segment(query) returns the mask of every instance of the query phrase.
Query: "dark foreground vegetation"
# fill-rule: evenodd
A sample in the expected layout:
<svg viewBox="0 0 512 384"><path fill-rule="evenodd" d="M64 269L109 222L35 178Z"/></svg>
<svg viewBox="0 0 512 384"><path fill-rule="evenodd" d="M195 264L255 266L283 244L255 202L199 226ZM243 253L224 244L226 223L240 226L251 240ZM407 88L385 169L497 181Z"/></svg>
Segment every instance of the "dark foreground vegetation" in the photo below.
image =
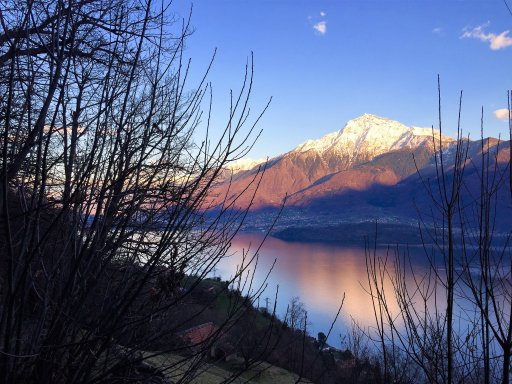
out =
<svg viewBox="0 0 512 384"><path fill-rule="evenodd" d="M368 289L374 301L376 328L365 333L380 350L370 358L368 353L360 353L355 341L348 352L332 351L324 345L325 335L315 340L306 335L307 314L292 302L285 319L277 319L273 310L262 311L253 306L265 286L254 286L252 276L258 258L249 253L228 282L207 279L220 260L228 254L231 240L245 220L247 210L232 210L237 198L215 196L220 205L209 215L208 196L229 162L246 155L257 135L252 132L261 114L253 115L249 108L252 85L252 60L248 62L239 93L233 93L227 121L222 129L210 127L212 91L205 79L189 86L191 64L182 55L190 30L187 19L176 20L167 4L131 0L2 1L0 21L0 383L65 383L192 382L211 370L223 370L213 382L257 380L278 366L294 372L291 381L385 383L440 382L509 383L512 348L512 309L510 233L500 248L494 245L493 224L497 199L511 198L509 155L505 174L499 166L503 162L482 147L479 194L472 201L460 201L467 158L462 137L456 142L455 157L448 161L440 141L436 157L437 178L424 184L435 205L430 219L438 225L424 226L445 266L415 280L415 286L405 285L406 262L395 264L398 272L392 286L401 311L393 313L382 288L390 264L368 252ZM465 292L472 305L467 330L456 330L460 292ZM442 293L433 309L427 304ZM253 182L256 188L261 175L255 174ZM464 250L456 259L456 249Z"/></svg>
<svg viewBox="0 0 512 384"><path fill-rule="evenodd" d="M431 265L425 273L412 270L407 247L397 247L383 257L375 252L377 242L368 244L366 260L369 292L372 298L376 328L369 336L377 342L382 359L385 382L474 383L509 383L512 358L512 288L510 284L512 273L512 184L511 149L510 142L499 142L497 147L492 148L487 140L483 140L483 114L482 110L480 151L469 155L470 144L462 135L460 113L456 145L448 146L439 139L435 156L435 178L425 178L420 174L425 193L431 200L431 210L419 212L419 226L425 257ZM441 98L439 93L439 129L442 129ZM505 230L498 231L498 222L506 223ZM512 120L509 111L509 129L512 137ZM509 91L508 102L510 112L511 96Z"/></svg>
<svg viewBox="0 0 512 384"><path fill-rule="evenodd" d="M108 383L153 380L156 371L141 364L149 357L140 351L155 351L154 355L182 351L176 336L188 321L193 322L209 305L186 305L189 296L226 253L245 212L227 212L227 205L205 220L205 198L226 163L243 156L251 146L253 125L260 118L249 113L248 102L252 84L252 63L248 63L239 93L232 95L232 107L224 127L216 129L216 141L210 140L209 112L200 109L211 101L211 88L205 81L188 86L190 63L183 58L184 42L190 31L187 19L176 20L167 4L126 0L2 1L0 17L0 265L0 383ZM205 359L202 354L181 370L181 383L191 380ZM234 305L219 328L237 319L246 308L242 304ZM155 368L159 372L172 373L180 364L175 360ZM196 277L183 291L181 285L184 276ZM246 266L242 265L232 282L239 280Z"/></svg>
<svg viewBox="0 0 512 384"><path fill-rule="evenodd" d="M190 30L187 19L176 19L167 3L118 0L28 1L3 1L0 22L0 383L71 383L194 382L214 361L228 368L216 381L229 382L243 376L246 381L258 366L273 370L269 362L296 372L293 381L306 377L319 381L336 382L339 378L334 358L309 338L295 315L281 322L270 312L262 313L252 306L263 288L251 284L256 257L247 257L228 283L206 279L229 250L231 240L243 223L246 210L230 210L232 203L222 204L209 214L207 197L228 163L245 155L254 141L253 128L261 115L250 112L249 103L252 85L252 60L248 62L239 92L231 95L231 107L224 127L215 127L214 141L211 137L212 92L205 76L199 84L187 84L192 64L184 59L185 42ZM371 366L360 370L371 375Z"/></svg>

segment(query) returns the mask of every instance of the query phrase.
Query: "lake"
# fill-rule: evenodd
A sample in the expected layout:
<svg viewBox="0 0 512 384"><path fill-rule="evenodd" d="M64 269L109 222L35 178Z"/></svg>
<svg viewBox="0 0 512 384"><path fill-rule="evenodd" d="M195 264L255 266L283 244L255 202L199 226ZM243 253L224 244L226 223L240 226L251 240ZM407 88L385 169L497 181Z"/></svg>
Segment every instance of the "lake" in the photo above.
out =
<svg viewBox="0 0 512 384"><path fill-rule="evenodd" d="M375 325L370 294L368 292L368 282L364 247L347 247L336 245L313 243L286 242L269 236L258 252L259 256L252 286L252 290L264 283L270 269L275 264L266 282L267 286L256 305L262 307L268 306L271 311L274 305L276 291L279 284L276 313L283 319L288 305L293 297L298 296L308 312L308 319L311 323L308 332L314 337L321 331L327 334L345 294L345 298L342 310L329 338L329 343L335 346L341 347L340 334L345 334L353 319L364 327L370 327ZM224 259L215 270L216 275L224 279L231 277L242 262L244 255L249 256L254 255L255 250L262 242L263 236L259 234L240 233L232 243L230 256ZM411 254L413 269L419 273L427 269L428 263L421 248L416 248ZM394 297L389 278L386 278L385 291L388 298ZM396 302L390 299L391 309L394 313L398 312ZM387 249L378 249L379 256L386 256ZM250 265L249 270L254 272L254 265Z"/></svg>

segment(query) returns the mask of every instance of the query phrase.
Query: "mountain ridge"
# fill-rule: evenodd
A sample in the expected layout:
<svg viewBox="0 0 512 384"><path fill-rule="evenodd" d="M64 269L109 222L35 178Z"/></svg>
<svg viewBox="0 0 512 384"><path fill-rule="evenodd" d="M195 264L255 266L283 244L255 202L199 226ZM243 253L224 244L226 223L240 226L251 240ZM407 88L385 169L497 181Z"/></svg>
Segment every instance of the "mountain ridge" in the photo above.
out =
<svg viewBox="0 0 512 384"><path fill-rule="evenodd" d="M434 152L434 145L432 141L432 133L437 141L441 134L429 128L409 127L397 121L369 114L365 114L347 122L340 130L327 134L316 140L308 140L289 151L273 158L264 163L256 162L254 167L237 168L232 166L229 182L221 183L215 190L216 195L234 199L237 191L244 191L257 174L264 169L258 184L258 192L250 186L245 196L238 197L234 205L241 208L250 203L256 208L281 206L284 196L289 196L288 204L306 205L310 199L346 189L365 189L375 184L391 185L395 184L415 171L413 156L417 159L418 165L422 166ZM442 140L449 145L456 140L443 135ZM248 159L245 164L251 164L252 160Z"/></svg>
<svg viewBox="0 0 512 384"><path fill-rule="evenodd" d="M340 223L357 223L363 221L375 221L416 226L419 211L430 212L432 208L432 199L425 187L427 183L433 192L438 178L435 154L442 145L446 179L453 177L453 166L456 140L429 128L409 127L393 120L367 114L347 122L343 128L314 140L308 140L289 151L251 169L232 173L230 178L220 182L214 189L209 206L230 204L232 208L243 209L249 206L252 216L247 225L247 230L262 230L263 224L287 201L276 228L303 228L302 233L311 227L318 228L316 237L322 232L319 228L339 228ZM492 178L508 180L509 143L492 138L474 141L464 140L468 146L462 198L469 203L479 193L481 169L484 163ZM510 206L498 200L499 217L496 222L501 228L506 228ZM487 151L489 155L484 158L482 153Z"/></svg>
<svg viewBox="0 0 512 384"><path fill-rule="evenodd" d="M369 114L364 114L354 119L349 120L341 130L327 134L319 139L313 140L308 140L295 148L291 152L305 152L309 150L315 150L318 152L325 152L353 145L356 151L365 145L379 150L383 153L390 151L416 147L432 139L432 132L438 138L440 133L432 130L431 128L409 127L397 121L391 119ZM443 136L444 140L453 141L450 137Z"/></svg>
<svg viewBox="0 0 512 384"><path fill-rule="evenodd" d="M433 147L432 138L439 140L439 131L415 126L407 126L395 120L366 113L349 121L339 130L326 134L318 139L310 139L300 144L291 150L268 160L269 165L276 162L285 157L296 156L310 152L309 157L317 155L323 158L327 158L327 163L334 157L343 157L347 166L368 161L380 155L390 152L417 148L423 145ZM265 163L263 159L255 160L247 158L236 161L228 169L246 171L256 168ZM442 134L442 138L445 143L455 142L453 138ZM341 170L338 163L338 169L334 171ZM238 166L243 162L244 166Z"/></svg>

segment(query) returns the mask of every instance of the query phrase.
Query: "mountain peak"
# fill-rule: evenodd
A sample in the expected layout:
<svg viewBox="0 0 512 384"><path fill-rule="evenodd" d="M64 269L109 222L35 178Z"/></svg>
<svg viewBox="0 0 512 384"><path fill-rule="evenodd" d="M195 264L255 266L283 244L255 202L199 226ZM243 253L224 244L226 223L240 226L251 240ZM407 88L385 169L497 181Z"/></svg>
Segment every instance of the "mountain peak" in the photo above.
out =
<svg viewBox="0 0 512 384"><path fill-rule="evenodd" d="M369 114L365 114L352 120L348 121L341 131L342 135L347 136L347 139L351 139L355 142L360 143L364 141L375 141L384 144L392 140L396 140L412 129L396 121Z"/></svg>
<svg viewBox="0 0 512 384"><path fill-rule="evenodd" d="M352 121L364 121L381 120L385 120L389 121L390 119L379 116L372 114L368 113L364 113L364 114L351 120Z"/></svg>
<svg viewBox="0 0 512 384"><path fill-rule="evenodd" d="M347 122L341 130L328 134L317 140L309 140L302 144L291 152L302 153L310 151L314 151L320 155L327 153L338 153L354 160L370 159L384 153L397 150L416 148L427 143L432 135L431 128L425 128L409 127L397 121L371 114L366 113Z"/></svg>
<svg viewBox="0 0 512 384"><path fill-rule="evenodd" d="M363 144L369 144L371 141L370 146L387 147L391 144L390 141L394 142L400 137L404 135L407 131L411 129L398 122L371 114L366 113L347 122L341 130L328 134L317 140L309 140L297 147L294 151L305 152L311 150L321 153L336 148L341 149L345 148L355 150Z"/></svg>

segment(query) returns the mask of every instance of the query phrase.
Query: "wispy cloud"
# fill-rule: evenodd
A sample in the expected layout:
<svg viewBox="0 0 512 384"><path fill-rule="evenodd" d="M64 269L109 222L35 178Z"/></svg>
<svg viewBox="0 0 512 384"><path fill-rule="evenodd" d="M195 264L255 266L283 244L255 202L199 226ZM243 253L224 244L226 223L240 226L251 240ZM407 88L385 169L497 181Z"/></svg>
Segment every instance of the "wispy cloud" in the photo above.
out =
<svg viewBox="0 0 512 384"><path fill-rule="evenodd" d="M508 120L509 116L509 110L505 108L501 109L499 109L494 111L494 114L497 119L502 120Z"/></svg>
<svg viewBox="0 0 512 384"><path fill-rule="evenodd" d="M491 33L486 33L485 29L491 24L488 22L484 24L476 27L472 29L465 28L460 38L472 38L477 39L483 42L489 42L491 50L498 50L506 48L512 45L512 37L508 36L509 32L508 30L504 31L499 34Z"/></svg>
<svg viewBox="0 0 512 384"><path fill-rule="evenodd" d="M313 27L319 34L324 35L326 34L327 30L327 22L325 21L321 21L313 25Z"/></svg>
<svg viewBox="0 0 512 384"><path fill-rule="evenodd" d="M320 15L321 17L325 17L326 16L326 12L322 11L320 11Z"/></svg>
<svg viewBox="0 0 512 384"><path fill-rule="evenodd" d="M432 29L432 33L439 35L442 35L443 33L443 29L441 27L437 27Z"/></svg>

